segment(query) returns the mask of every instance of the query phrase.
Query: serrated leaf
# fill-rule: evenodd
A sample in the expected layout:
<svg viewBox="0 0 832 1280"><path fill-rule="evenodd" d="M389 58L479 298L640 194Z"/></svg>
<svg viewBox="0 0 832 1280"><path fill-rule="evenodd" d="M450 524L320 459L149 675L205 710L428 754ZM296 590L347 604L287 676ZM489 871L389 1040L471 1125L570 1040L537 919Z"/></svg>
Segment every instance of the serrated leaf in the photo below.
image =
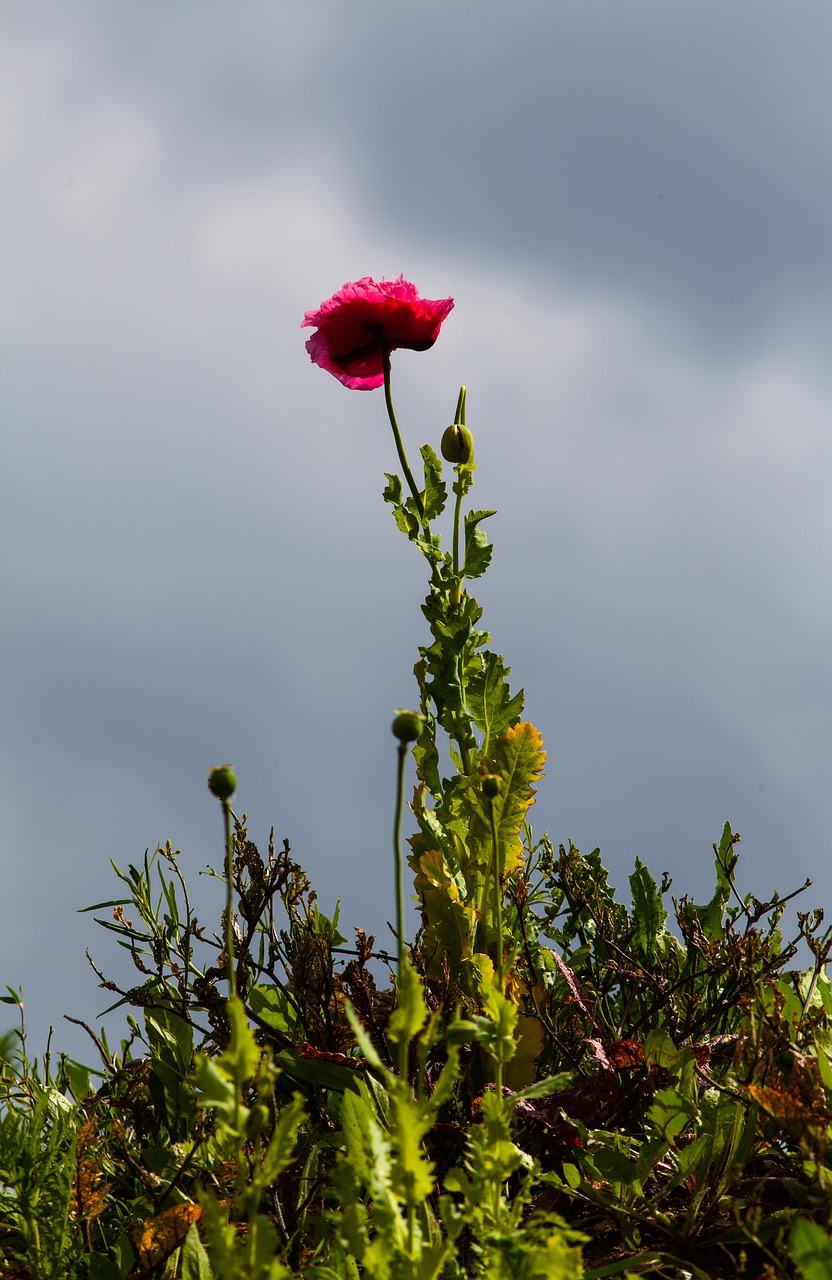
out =
<svg viewBox="0 0 832 1280"><path fill-rule="evenodd" d="M293 1162L298 1130L305 1117L305 1111L301 1098L296 1094L289 1105L281 1110L266 1152L258 1178L262 1185L268 1186L274 1183L278 1177Z"/></svg>
<svg viewBox="0 0 832 1280"><path fill-rule="evenodd" d="M542 777L546 756L540 732L529 722L524 722L506 729L494 742L494 771L502 779L502 790L493 802L498 838L500 843L503 876L510 875L522 864L524 855L521 837L522 825L535 798L536 788L532 785ZM490 826L483 813L478 823L479 840L485 839L490 847L491 834Z"/></svg>
<svg viewBox="0 0 832 1280"><path fill-rule="evenodd" d="M228 1049L216 1060L229 1077L239 1084L253 1076L260 1061L262 1051L249 1027L244 1006L239 997L233 996L226 1003L226 1011L231 1027L231 1035Z"/></svg>
<svg viewBox="0 0 832 1280"><path fill-rule="evenodd" d="M384 501L394 506L398 506L402 505L402 482L398 475L391 473L385 473L385 477L388 482L384 489L382 494Z"/></svg>
<svg viewBox="0 0 832 1280"><path fill-rule="evenodd" d="M380 1070L384 1069L380 1058L371 1039L352 1006L348 1000L344 1007L344 1011L355 1036L357 1044L365 1060L373 1067Z"/></svg>
<svg viewBox="0 0 832 1280"><path fill-rule="evenodd" d="M433 1166L424 1150L423 1141L432 1124L433 1116L421 1112L413 1100L402 1091L396 1091L391 1101L391 1140L393 1188L399 1202L409 1207L415 1207L428 1198L433 1190Z"/></svg>
<svg viewBox="0 0 832 1280"><path fill-rule="evenodd" d="M401 478L397 475L390 473L384 473L388 483L383 492L383 499L392 506L395 520L398 528L412 540L417 540L420 529L420 522L417 514L409 508L403 498Z"/></svg>
<svg viewBox="0 0 832 1280"><path fill-rule="evenodd" d="M427 962L427 972L430 977L441 978L443 963L447 963L452 973L456 973L472 953L477 921L476 909L464 900L456 879L449 870L443 854L439 851L429 851L419 857L419 872L415 883L427 921L423 933L423 947Z"/></svg>
<svg viewBox="0 0 832 1280"><path fill-rule="evenodd" d="M633 905L632 922L635 929L635 943L639 950L649 959L653 957L660 937L665 931L665 922L667 915L660 892L649 870L636 858L634 871L629 878Z"/></svg>
<svg viewBox="0 0 832 1280"><path fill-rule="evenodd" d="M490 755L493 740L519 721L523 709L524 695L522 689L513 697L507 680L511 668L505 666L501 655L489 652L483 655L480 669L469 679L466 689L466 703L475 725L483 734L482 755Z"/></svg>
<svg viewBox="0 0 832 1280"><path fill-rule="evenodd" d="M446 486L442 479L442 462L438 456L429 444L424 444L420 451L423 461L425 486L422 497L425 518L428 522L437 518L444 510L447 499L447 491Z"/></svg>
<svg viewBox="0 0 832 1280"><path fill-rule="evenodd" d="M724 919L726 907L731 897L733 880L733 870L737 861L737 856L733 851L733 846L738 840L731 830L730 824L726 822L719 845L715 850L716 889L711 901L704 905L696 905L692 909L706 938L712 942L720 942L724 935Z"/></svg>
<svg viewBox="0 0 832 1280"><path fill-rule="evenodd" d="M569 1087L575 1080L575 1074L569 1070L553 1076L546 1077L519 1090L513 1095L513 1101L530 1100L552 1095Z"/></svg>
<svg viewBox="0 0 832 1280"><path fill-rule="evenodd" d="M515 1040L514 1053L508 1067L505 1078L505 1085L514 1091L530 1085L535 1078L537 1063L544 1046L545 1039L543 1026L539 1018L519 1012Z"/></svg>
<svg viewBox="0 0 832 1280"><path fill-rule="evenodd" d="M464 555L462 571L464 577L472 579L483 575L491 562L493 551L493 545L489 543L484 531L480 527L481 521L497 513L493 510L480 510L467 513L464 522Z"/></svg>
<svg viewBox="0 0 832 1280"><path fill-rule="evenodd" d="M140 1264L149 1274L168 1258L185 1240L191 1227L202 1218L203 1210L199 1205L191 1203L181 1203L164 1210L155 1217L147 1220L134 1230L134 1240Z"/></svg>
<svg viewBox="0 0 832 1280"><path fill-rule="evenodd" d="M408 1042L416 1036L426 1021L428 1014L423 992L421 978L406 959L398 975L398 999L396 1007L388 1020L387 1037L396 1045L403 1039Z"/></svg>

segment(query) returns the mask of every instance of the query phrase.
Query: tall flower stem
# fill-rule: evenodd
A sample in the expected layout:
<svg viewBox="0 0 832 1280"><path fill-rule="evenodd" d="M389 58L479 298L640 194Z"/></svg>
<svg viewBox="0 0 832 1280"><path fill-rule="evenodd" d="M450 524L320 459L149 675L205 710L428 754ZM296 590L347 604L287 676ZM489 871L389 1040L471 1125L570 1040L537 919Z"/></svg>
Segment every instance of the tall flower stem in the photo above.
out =
<svg viewBox="0 0 832 1280"><path fill-rule="evenodd" d="M228 800L222 800L225 832L225 867L226 881L225 946L229 998L236 997L236 978L234 958L233 913L233 846L232 813Z"/></svg>
<svg viewBox="0 0 832 1280"><path fill-rule="evenodd" d="M398 757L396 799L393 838L395 870L397 939L398 943L398 979L400 988L405 961L403 861L401 838L401 828L404 792L406 758L408 749L406 741L399 741L397 749ZM399 1075L404 1079L406 1075L408 1046L406 1037L402 1036L398 1045L398 1065Z"/></svg>
<svg viewBox="0 0 832 1280"><path fill-rule="evenodd" d="M502 860L494 811L493 796L486 795L492 840L492 857L491 862L493 871L495 919L497 938L495 972L497 988L501 996L505 996L503 918ZM503 1067L502 1056L498 1056L496 1066L496 1089L499 1097L503 1096Z"/></svg>
<svg viewBox="0 0 832 1280"><path fill-rule="evenodd" d="M458 577L460 573L459 562L459 538L462 497L462 477L463 467L461 463L454 468L457 480L453 487L455 495L455 500L453 526L453 576ZM456 584L454 595L454 603L458 606L461 595L462 581L461 578Z"/></svg>
<svg viewBox="0 0 832 1280"><path fill-rule="evenodd" d="M394 845L398 951L398 967L400 975L405 961L404 920L403 858L401 843L401 826L404 792L405 770L407 747L406 743L400 742L397 749L398 758L396 802L393 839Z"/></svg>
<svg viewBox="0 0 832 1280"><path fill-rule="evenodd" d="M391 394L391 373L390 356L386 340L382 339L382 345L385 401L389 420L392 428L399 460L422 522L425 523L424 507L420 494L409 466L396 416Z"/></svg>
<svg viewBox="0 0 832 1280"><path fill-rule="evenodd" d="M455 576L459 576L459 535L461 506L463 494L463 468L468 465L468 460L458 462L454 469L456 476L456 482L453 487L455 495L455 501L453 531L453 572ZM466 427L466 410L467 388L463 385L460 389L457 405L454 417L454 427ZM461 581L456 584L454 603L459 604L461 589Z"/></svg>

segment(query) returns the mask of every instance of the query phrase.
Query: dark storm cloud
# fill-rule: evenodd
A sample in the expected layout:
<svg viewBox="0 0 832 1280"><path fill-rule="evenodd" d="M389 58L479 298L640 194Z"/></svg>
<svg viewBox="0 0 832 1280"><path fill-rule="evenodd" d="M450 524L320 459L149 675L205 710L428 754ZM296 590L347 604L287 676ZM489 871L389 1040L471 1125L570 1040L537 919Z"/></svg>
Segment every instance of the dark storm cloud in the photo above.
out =
<svg viewBox="0 0 832 1280"><path fill-rule="evenodd" d="M827 281L832 267L828 229L832 215L832 96L828 68L832 44L832 13L822 0L787 6L706 0L694 5L529 2L511 8L485 0L392 6L368 0L352 5L249 4L236 9L233 24L222 10L184 3L149 22L143 10L84 5L88 38L98 44L111 75L159 112L180 143L171 147L190 182L278 164L299 147L326 146L348 167L376 216L422 243L481 253L576 283L649 295L718 350L747 341L794 310L796 323L828 325ZM78 34L84 20L75 13L56 21Z"/></svg>
<svg viewBox="0 0 832 1280"><path fill-rule="evenodd" d="M829 382L822 335L809 340L825 278L828 124L823 6L608 4L256 4L213 6L183 0L175 6L18 6L8 47L10 208L8 218L8 414L15 435L1 479L7 627L3 633L5 811L2 981L24 981L40 1019L104 1007L82 966L94 930L72 908L115 894L106 857L123 864L168 835L183 848L189 878L216 854L219 831L204 783L206 766L233 759L260 841L272 818L321 886L324 910L343 892L346 920L383 932L389 911L389 709L408 700L425 583L378 498L382 471L395 465L379 398L348 393L307 363L299 317L352 275L406 270L429 296L457 295L457 307L433 352L396 363L397 400L410 447L442 429L464 378L477 437L479 503L497 506L495 563L480 591L488 621L552 753L534 825L603 849L622 883L636 853L698 895L710 891L710 842L730 816L745 834L757 893L778 886L785 848L831 891L821 834L828 826L829 691ZM711 330L712 343L688 344L686 329Z"/></svg>
<svg viewBox="0 0 832 1280"><path fill-rule="evenodd" d="M332 121L341 147L349 148L345 129L358 129L377 145L362 148L359 162L380 209L418 236L432 235L587 283L651 294L680 318L686 314L721 343L776 321L783 308L799 305L828 317L829 228L832 211L832 85L827 72L832 45L832 14L825 3L778 6L749 3L564 4L403 6L363 28L360 67L367 77L367 92L355 94L349 119Z"/></svg>
<svg viewBox="0 0 832 1280"><path fill-rule="evenodd" d="M101 47L111 75L154 107L181 142L171 150L193 179L278 165L294 147L324 143L350 167L376 214L422 242L487 253L585 284L646 292L721 345L782 319L783 308L801 307L817 323L828 319L826 280L832 263L829 227L832 223L832 89L827 72L832 48L832 14L822 0L792 6L707 0L695 5L531 3L513 7L478 1L391 6L368 0L346 12L343 5L242 5L233 16L186 2L149 22L142 9L89 4L57 23Z"/></svg>
<svg viewBox="0 0 832 1280"><path fill-rule="evenodd" d="M368 185L376 214L424 241L488 252L578 281L647 292L712 337L742 339L799 303L818 319L827 313L825 280L832 265L828 232L832 210L832 91L827 74L832 43L832 15L824 2L791 7L706 1L697 5L530 3L510 9L495 3L433 3L415 6L359 5L361 22L352 21L338 5L243 8L232 30L217 11L195 15L187 4L163 19L164 38L140 15L99 11L116 64L170 104L184 129L212 120L189 164L206 169L219 158L232 169L262 163L264 146L275 156L304 137L333 147Z"/></svg>

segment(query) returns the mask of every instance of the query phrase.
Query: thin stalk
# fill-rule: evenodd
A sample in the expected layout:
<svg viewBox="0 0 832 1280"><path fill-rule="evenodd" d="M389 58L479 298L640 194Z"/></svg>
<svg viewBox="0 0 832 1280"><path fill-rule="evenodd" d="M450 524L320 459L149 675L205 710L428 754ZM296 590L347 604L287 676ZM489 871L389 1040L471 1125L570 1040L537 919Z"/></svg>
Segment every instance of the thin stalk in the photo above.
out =
<svg viewBox="0 0 832 1280"><path fill-rule="evenodd" d="M407 746L405 742L399 742L397 750L398 758L396 800L393 837L395 874L398 952L398 976L400 987L405 963L403 861L401 839L401 826L403 805ZM398 1045L398 1067L400 1078L405 1079L407 1068L407 1039L403 1036Z"/></svg>
<svg viewBox="0 0 832 1280"><path fill-rule="evenodd" d="M459 530L462 495L462 471L466 464L458 463L454 468L457 479L454 488L456 499L454 513L453 538L453 571L455 576L459 574ZM466 409L467 391L466 386L461 386L454 418L454 423L466 427ZM461 582L456 585L454 603L459 604L461 588Z"/></svg>
<svg viewBox="0 0 832 1280"><path fill-rule="evenodd" d="M489 795L487 799L492 839L492 858L494 886L496 930L497 934L496 973L497 985L500 995L504 995L505 978L504 971L503 938L503 898L501 881L502 861L500 854L497 829L494 812L493 800ZM503 1065L501 1057L497 1057L496 1086L498 1097L503 1098Z"/></svg>
<svg viewBox="0 0 832 1280"><path fill-rule="evenodd" d="M421 522L425 524L424 508L421 497L408 463L392 400L390 356L386 340L382 339L382 346L385 401L389 420L392 428L397 451L400 463L418 511Z"/></svg>
<svg viewBox="0 0 832 1280"><path fill-rule="evenodd" d="M234 958L233 917L233 844L231 808L228 800L222 800L224 820L226 853L225 851L226 897L225 928L225 945L229 998L236 997L236 980Z"/></svg>
<svg viewBox="0 0 832 1280"><path fill-rule="evenodd" d="M462 472L465 464L457 464L454 469L458 482L453 486L456 497L454 511L453 536L453 572L455 576L459 575L459 541L460 519L462 499ZM455 596L455 604L459 603L461 588L461 581L456 585Z"/></svg>

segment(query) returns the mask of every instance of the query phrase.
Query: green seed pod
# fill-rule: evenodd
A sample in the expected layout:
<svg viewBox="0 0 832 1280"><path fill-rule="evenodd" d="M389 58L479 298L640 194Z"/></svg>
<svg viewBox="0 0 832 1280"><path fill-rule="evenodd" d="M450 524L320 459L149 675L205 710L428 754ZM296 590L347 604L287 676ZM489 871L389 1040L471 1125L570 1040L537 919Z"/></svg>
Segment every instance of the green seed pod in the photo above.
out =
<svg viewBox="0 0 832 1280"><path fill-rule="evenodd" d="M403 743L413 742L420 736L424 722L424 716L418 712L398 708L391 726L393 734Z"/></svg>
<svg viewBox="0 0 832 1280"><path fill-rule="evenodd" d="M221 801L228 801L234 795L237 785L237 780L231 765L222 765L209 770L208 787L212 794Z"/></svg>
<svg viewBox="0 0 832 1280"><path fill-rule="evenodd" d="M488 774L481 779L481 788L483 793L487 798L492 799L496 797L500 794L502 787L502 780L498 775Z"/></svg>
<svg viewBox="0 0 832 1280"><path fill-rule="evenodd" d="M441 452L444 459L458 465L472 464L474 453L473 435L469 428L459 423L455 423L448 427L443 434L441 442Z"/></svg>

